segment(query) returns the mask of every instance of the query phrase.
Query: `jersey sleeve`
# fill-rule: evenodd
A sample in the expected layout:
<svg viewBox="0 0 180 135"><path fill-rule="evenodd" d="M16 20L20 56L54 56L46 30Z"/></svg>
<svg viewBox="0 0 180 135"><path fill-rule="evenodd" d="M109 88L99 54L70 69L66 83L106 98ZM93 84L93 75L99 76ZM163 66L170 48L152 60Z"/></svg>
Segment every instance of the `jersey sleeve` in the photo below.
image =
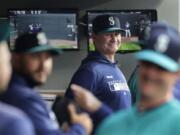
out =
<svg viewBox="0 0 180 135"><path fill-rule="evenodd" d="M17 117L13 119L9 120L9 125L8 123L2 128L4 129L2 129L0 134L5 135L35 135L35 133L34 128L31 122L27 119L25 118L27 117L23 117L24 115L21 116L21 117Z"/></svg>
<svg viewBox="0 0 180 135"><path fill-rule="evenodd" d="M76 124L78 125L73 125L69 131L70 132L63 132L59 127L56 121L49 116L47 111L40 102L33 99L28 99L30 100L26 100L23 104L25 105L20 107L26 112L26 113L30 118L32 121L35 128L36 134L41 135L85 135L85 130L83 126Z"/></svg>
<svg viewBox="0 0 180 135"><path fill-rule="evenodd" d="M66 91L65 96L66 97L71 99L75 98L73 96L73 94L70 88L71 84L76 84L81 86L82 87L86 88L86 89L91 91L92 93L96 88L97 79L96 81L96 75L94 71L86 68L87 69L83 68L85 69L81 69L76 72L73 76L71 81Z"/></svg>
<svg viewBox="0 0 180 135"><path fill-rule="evenodd" d="M102 121L113 113L113 110L106 105L105 104L101 104L103 105L94 113L90 114L94 124L95 124L94 127L97 127Z"/></svg>

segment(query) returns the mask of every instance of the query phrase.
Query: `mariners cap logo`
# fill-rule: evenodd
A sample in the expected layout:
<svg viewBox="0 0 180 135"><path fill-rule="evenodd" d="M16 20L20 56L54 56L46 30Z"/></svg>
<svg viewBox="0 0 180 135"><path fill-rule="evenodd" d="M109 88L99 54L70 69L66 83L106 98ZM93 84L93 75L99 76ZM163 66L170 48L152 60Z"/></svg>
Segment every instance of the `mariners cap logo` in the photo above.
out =
<svg viewBox="0 0 180 135"><path fill-rule="evenodd" d="M112 26L116 25L115 24L115 21L113 16L111 16L107 19L109 20L109 24Z"/></svg>
<svg viewBox="0 0 180 135"><path fill-rule="evenodd" d="M156 42L155 47L156 50L163 53L164 52L167 50L169 45L170 39L166 34L162 34L160 35L159 35Z"/></svg>
<svg viewBox="0 0 180 135"><path fill-rule="evenodd" d="M38 44L41 45L46 45L48 41L47 40L45 33L41 32L37 34Z"/></svg>

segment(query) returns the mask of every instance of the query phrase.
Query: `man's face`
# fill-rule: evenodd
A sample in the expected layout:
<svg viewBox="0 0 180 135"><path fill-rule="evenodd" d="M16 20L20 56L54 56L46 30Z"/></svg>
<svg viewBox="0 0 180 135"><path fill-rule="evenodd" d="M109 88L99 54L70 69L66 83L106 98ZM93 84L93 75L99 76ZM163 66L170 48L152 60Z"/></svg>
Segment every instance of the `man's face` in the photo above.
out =
<svg viewBox="0 0 180 135"><path fill-rule="evenodd" d="M155 99L162 98L167 96L167 94L171 94L172 87L174 84L177 78L177 73L172 73L167 71L156 65L149 62L142 61L140 62L139 75L139 87L141 98L149 99L150 100Z"/></svg>
<svg viewBox="0 0 180 135"><path fill-rule="evenodd" d="M52 70L52 55L48 52L41 52L37 53L26 53L19 55L18 59L15 59L19 61L18 68L20 73L24 75L36 86L44 84L47 80L47 79L50 74Z"/></svg>
<svg viewBox="0 0 180 135"><path fill-rule="evenodd" d="M10 57L11 59L10 53L8 49L7 44L6 42L0 42L0 55L1 53L0 62L0 91L2 91L6 89L8 85L10 78L11 74L11 70Z"/></svg>
<svg viewBox="0 0 180 135"><path fill-rule="evenodd" d="M93 39L95 46L96 50L97 50L101 53L106 55L107 54L115 54L119 47L121 43L121 34L116 32L113 32L109 33L101 34L97 35L93 34Z"/></svg>

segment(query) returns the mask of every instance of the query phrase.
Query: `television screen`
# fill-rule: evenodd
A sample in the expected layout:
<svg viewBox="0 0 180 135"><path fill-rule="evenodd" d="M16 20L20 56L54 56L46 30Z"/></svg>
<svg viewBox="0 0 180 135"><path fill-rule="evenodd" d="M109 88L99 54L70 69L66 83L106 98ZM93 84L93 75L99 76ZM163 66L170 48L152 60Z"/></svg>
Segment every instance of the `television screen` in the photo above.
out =
<svg viewBox="0 0 180 135"><path fill-rule="evenodd" d="M141 47L132 42L134 42L138 41L144 30L146 26L150 25L152 22L157 21L157 14L156 10L115 10L109 11L111 10L99 11L96 10L92 11L88 10L86 14L87 15L88 37L88 51L94 51L95 49L92 39L92 21L97 15L108 14L117 16L119 18L122 29L124 29L125 33L124 31L121 35L121 44L118 50L118 52L122 53L126 53L133 52L141 50Z"/></svg>
<svg viewBox="0 0 180 135"><path fill-rule="evenodd" d="M79 48L78 43L78 33L77 16L77 12L74 10L61 10L57 11L53 10L43 10L15 9L16 10L12 9L8 11L9 15L10 24L12 27L12 29L10 33L10 45L13 45L15 40L19 34L20 34L26 31L34 31L41 30L45 32L49 40L50 44L51 44L64 50L76 50Z"/></svg>

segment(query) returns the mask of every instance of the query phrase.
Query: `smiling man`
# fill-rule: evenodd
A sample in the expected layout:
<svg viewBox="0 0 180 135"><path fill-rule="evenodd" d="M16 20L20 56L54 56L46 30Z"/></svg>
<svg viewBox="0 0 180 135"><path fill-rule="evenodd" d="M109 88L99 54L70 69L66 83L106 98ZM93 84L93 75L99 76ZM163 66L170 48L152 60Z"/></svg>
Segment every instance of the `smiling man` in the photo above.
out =
<svg viewBox="0 0 180 135"><path fill-rule="evenodd" d="M95 52L90 53L82 62L79 68L72 78L69 86L73 83L77 84L87 89L91 92L101 101L105 104L113 111L117 111L125 109L131 107L131 95L124 76L117 64L115 60L115 54L121 44L121 32L124 32L121 28L119 18L115 16L107 15L98 15L93 21L92 28L93 32L92 36L95 47ZM91 115L92 118L96 127L101 120L97 115ZM69 87L66 92L65 96L69 98L74 98L73 92ZM103 115L104 111L100 114Z"/></svg>

